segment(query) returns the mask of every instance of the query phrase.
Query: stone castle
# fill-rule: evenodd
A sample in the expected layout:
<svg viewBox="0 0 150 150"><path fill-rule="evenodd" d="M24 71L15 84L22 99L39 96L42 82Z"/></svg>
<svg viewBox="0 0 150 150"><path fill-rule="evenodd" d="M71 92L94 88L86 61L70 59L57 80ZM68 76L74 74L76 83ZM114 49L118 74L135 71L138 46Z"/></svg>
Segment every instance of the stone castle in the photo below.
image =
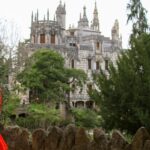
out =
<svg viewBox="0 0 150 150"><path fill-rule="evenodd" d="M88 80L86 85L84 85L83 89L74 91L69 94L71 99L70 104L73 107L80 107L78 106L87 107L93 107L94 103L90 100L86 90L90 90L94 86L92 82L92 73L98 71L100 67L107 73L108 65L111 62L115 62L116 59L122 48L122 39L119 34L119 24L117 19L112 27L111 34L111 38L105 36L101 34L100 29L99 17L98 14L97 5L95 2L95 7L93 13L93 19L90 25L86 13L86 7L83 7L83 14L80 16L77 27L69 27L69 29L66 29L66 12L65 5L61 1L56 10L56 17L53 21L49 19L49 11L47 11L47 15L44 19L40 20L38 11L34 15L32 12L31 21L31 28L30 41L28 45L29 49L30 49L29 54L30 55L37 49L42 48L46 48L53 49L59 52L65 59L65 63L66 67L73 68L82 69L86 72L88 76Z"/></svg>

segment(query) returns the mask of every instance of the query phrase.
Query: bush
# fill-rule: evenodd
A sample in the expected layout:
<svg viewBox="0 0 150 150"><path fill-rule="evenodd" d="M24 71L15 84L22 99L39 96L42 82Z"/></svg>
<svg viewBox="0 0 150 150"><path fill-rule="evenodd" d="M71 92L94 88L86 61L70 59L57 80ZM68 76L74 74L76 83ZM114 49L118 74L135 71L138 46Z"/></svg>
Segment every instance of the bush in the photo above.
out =
<svg viewBox="0 0 150 150"><path fill-rule="evenodd" d="M99 126L101 121L101 117L92 110L88 109L81 108L83 109L79 108L75 108L71 110L73 111L72 112L74 116L75 120L75 124L78 126L84 127L89 129L92 128Z"/></svg>
<svg viewBox="0 0 150 150"><path fill-rule="evenodd" d="M55 109L51 108L51 110L47 105L41 104L30 104L27 109L29 114L30 115L25 118L19 118L16 120L16 124L22 127L24 127L32 130L33 129L38 128L42 128L46 129L51 125L58 125L61 121L60 114L59 116L59 111Z"/></svg>

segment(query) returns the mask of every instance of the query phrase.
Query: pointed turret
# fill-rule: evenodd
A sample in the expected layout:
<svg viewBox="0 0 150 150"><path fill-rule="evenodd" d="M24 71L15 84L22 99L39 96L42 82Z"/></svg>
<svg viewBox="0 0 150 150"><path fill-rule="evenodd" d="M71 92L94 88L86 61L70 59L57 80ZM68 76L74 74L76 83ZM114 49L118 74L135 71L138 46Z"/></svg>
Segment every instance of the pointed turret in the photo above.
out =
<svg viewBox="0 0 150 150"><path fill-rule="evenodd" d="M37 15L36 19L38 22L39 18L39 13L37 8Z"/></svg>
<svg viewBox="0 0 150 150"><path fill-rule="evenodd" d="M61 0L60 3L57 8L56 11L56 19L58 23L61 27L65 29L66 25L66 14L65 3L63 7Z"/></svg>
<svg viewBox="0 0 150 150"><path fill-rule="evenodd" d="M88 28L89 27L89 23L86 15L86 7L84 5L83 10L83 16L82 18L80 14L80 20L78 22L78 27L81 28Z"/></svg>
<svg viewBox="0 0 150 150"><path fill-rule="evenodd" d="M47 21L49 21L49 9L47 9Z"/></svg>
<svg viewBox="0 0 150 150"><path fill-rule="evenodd" d="M97 3L95 1L95 6L93 14L93 19L92 23L91 28L96 31L99 31L99 21L98 16Z"/></svg>
<svg viewBox="0 0 150 150"><path fill-rule="evenodd" d="M32 10L31 19L31 25L32 25L34 17L33 12Z"/></svg>
<svg viewBox="0 0 150 150"><path fill-rule="evenodd" d="M111 31L112 36L112 40L116 41L119 40L119 23L117 19L116 19Z"/></svg>
<svg viewBox="0 0 150 150"><path fill-rule="evenodd" d="M113 44L121 49L122 47L122 36L120 35L119 37L119 23L117 19L116 19L111 31L112 38Z"/></svg>

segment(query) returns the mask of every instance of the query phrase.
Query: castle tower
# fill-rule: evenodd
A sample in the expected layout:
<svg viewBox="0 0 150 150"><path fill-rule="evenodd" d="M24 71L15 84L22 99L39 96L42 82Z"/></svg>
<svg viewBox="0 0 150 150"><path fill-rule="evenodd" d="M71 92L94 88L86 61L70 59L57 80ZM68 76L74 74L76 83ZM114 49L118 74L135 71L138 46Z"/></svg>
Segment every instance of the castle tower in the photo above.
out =
<svg viewBox="0 0 150 150"><path fill-rule="evenodd" d="M92 23L91 28L96 31L99 31L99 23L98 14L97 5L95 1L95 6L93 15L93 19Z"/></svg>
<svg viewBox="0 0 150 150"><path fill-rule="evenodd" d="M112 28L111 33L113 42L114 41L118 41L119 39L119 23L117 19L116 19L113 27Z"/></svg>
<svg viewBox="0 0 150 150"><path fill-rule="evenodd" d="M121 49L122 49L122 36L120 35L119 37L119 23L117 19L116 19L113 27L112 28L111 32L112 38L113 43L118 47Z"/></svg>
<svg viewBox="0 0 150 150"><path fill-rule="evenodd" d="M89 27L89 23L86 15L86 7L84 5L83 10L83 16L82 18L80 14L80 20L78 22L78 27L81 28L88 28Z"/></svg>
<svg viewBox="0 0 150 150"><path fill-rule="evenodd" d="M65 3L63 7L61 0L60 3L56 10L56 20L61 27L65 29L66 27L66 14Z"/></svg>

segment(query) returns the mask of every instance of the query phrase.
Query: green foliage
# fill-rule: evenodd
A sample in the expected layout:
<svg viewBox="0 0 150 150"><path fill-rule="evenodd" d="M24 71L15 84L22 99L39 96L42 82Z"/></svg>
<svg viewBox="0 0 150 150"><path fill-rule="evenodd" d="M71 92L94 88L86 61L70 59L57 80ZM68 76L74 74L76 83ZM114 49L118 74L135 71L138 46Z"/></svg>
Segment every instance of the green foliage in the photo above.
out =
<svg viewBox="0 0 150 150"><path fill-rule="evenodd" d="M132 34L130 36L130 43L131 45L134 44L134 38L136 38L143 33L146 33L149 28L148 25L146 15L147 11L146 10L143 6L140 0L130 0L130 1L127 5L128 14L126 15L128 16L127 23L130 21L132 21L133 25L132 26Z"/></svg>
<svg viewBox="0 0 150 150"><path fill-rule="evenodd" d="M92 111L94 110L87 109L81 108L83 109L79 108L74 108L73 110L72 108L72 112L74 116L75 120L75 124L78 126L84 127L89 129L92 128L93 128L100 125L101 118L99 118L101 117L97 115L96 112Z"/></svg>
<svg viewBox="0 0 150 150"><path fill-rule="evenodd" d="M72 69L68 69L64 67L64 60L61 55L56 52L56 51L45 49L41 49L33 54L29 60L28 63L25 68L18 76L18 80L26 87L30 89L35 93L36 93L36 97L38 97L42 100L52 100L54 99L58 101L63 100L64 100L67 93L71 90L70 83L75 82L77 86L82 86L82 85L86 79L86 75L83 70Z"/></svg>
<svg viewBox="0 0 150 150"><path fill-rule="evenodd" d="M3 57L0 57L0 87L4 87L5 85L6 83L7 85L8 79L8 64L7 60Z"/></svg>
<svg viewBox="0 0 150 150"><path fill-rule="evenodd" d="M99 90L93 90L91 94L91 98L93 98L99 106L101 115L103 120L102 124L104 128L111 130L115 128L116 129L124 130L133 134L139 127L144 126L150 130L150 122L149 118L150 110L149 111L150 105L150 46L150 34L147 33L148 27L146 16L146 11L141 4L140 0L131 0L127 7L129 11L128 17L128 21L133 21L133 26L132 33L130 39L131 50L122 53L118 59L115 67L112 63L109 67L109 77L101 70L99 75L95 77L95 82Z"/></svg>
<svg viewBox="0 0 150 150"><path fill-rule="evenodd" d="M101 115L103 119L103 127L107 129L111 129L116 128L122 130L126 130L131 133L134 133L138 128L142 126L146 126L150 130L150 122L149 118L150 110L150 68L150 34L143 34L134 40L135 46L131 49L121 55L118 60L116 66L111 64L109 68L109 78L101 69L101 73L95 78L95 82L97 86L100 90L93 90L91 94L91 98L94 99L99 106L100 107Z"/></svg>
<svg viewBox="0 0 150 150"><path fill-rule="evenodd" d="M10 94L5 101L5 103L3 105L3 113L8 113L10 115L11 114L15 114L16 109L17 109L20 104L20 100L19 97L14 94Z"/></svg>
<svg viewBox="0 0 150 150"><path fill-rule="evenodd" d="M28 116L24 118L17 118L16 122L17 124L17 125L33 130L31 129L39 128L43 128L47 129L50 125L55 125L60 123L61 121L60 115L58 110L52 108L50 109L47 105L41 104L31 104L28 106L28 110L29 116Z"/></svg>
<svg viewBox="0 0 150 150"><path fill-rule="evenodd" d="M15 94L11 94L7 91L4 91L3 102L2 112L1 117L1 122L4 122L2 123L7 125L11 123L10 117L11 115L15 115L16 113L16 109L19 107L20 103L20 99Z"/></svg>

